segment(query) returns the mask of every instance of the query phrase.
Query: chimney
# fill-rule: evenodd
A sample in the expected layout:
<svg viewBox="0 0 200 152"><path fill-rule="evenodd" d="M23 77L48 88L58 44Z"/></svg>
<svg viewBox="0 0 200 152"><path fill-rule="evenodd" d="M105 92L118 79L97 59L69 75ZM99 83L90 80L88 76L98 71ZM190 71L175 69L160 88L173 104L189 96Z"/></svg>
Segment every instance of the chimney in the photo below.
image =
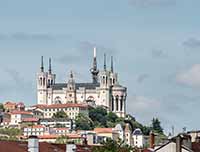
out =
<svg viewBox="0 0 200 152"><path fill-rule="evenodd" d="M181 136L179 134L176 138L176 152L182 152L182 145Z"/></svg>
<svg viewBox="0 0 200 152"><path fill-rule="evenodd" d="M152 130L150 133L150 148L154 149L155 145L155 135Z"/></svg>
<svg viewBox="0 0 200 152"><path fill-rule="evenodd" d="M28 143L28 152L39 152L39 141L37 136L29 136Z"/></svg>
<svg viewBox="0 0 200 152"><path fill-rule="evenodd" d="M73 144L69 143L71 144L66 144L66 152L76 152L76 148L77 149L75 144Z"/></svg>

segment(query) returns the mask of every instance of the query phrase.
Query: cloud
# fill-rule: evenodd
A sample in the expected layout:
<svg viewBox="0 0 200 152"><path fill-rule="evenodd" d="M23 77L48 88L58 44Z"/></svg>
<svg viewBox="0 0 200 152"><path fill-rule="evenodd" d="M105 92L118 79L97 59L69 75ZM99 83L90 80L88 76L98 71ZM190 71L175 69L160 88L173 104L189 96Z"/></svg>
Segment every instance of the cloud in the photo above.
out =
<svg viewBox="0 0 200 152"><path fill-rule="evenodd" d="M167 53L162 50L159 49L156 49L152 50L151 54L152 52L152 57L157 58L164 58L168 57Z"/></svg>
<svg viewBox="0 0 200 152"><path fill-rule="evenodd" d="M182 72L179 72L176 76L176 81L180 84L186 85L192 87L198 87L199 89L200 85L200 64L196 64L194 65L189 69Z"/></svg>
<svg viewBox="0 0 200 152"><path fill-rule="evenodd" d="M137 77L137 82L139 83L143 83L148 77L149 79L149 75L147 74L142 74Z"/></svg>
<svg viewBox="0 0 200 152"><path fill-rule="evenodd" d="M23 41L50 41L58 39L65 39L69 37L69 36L64 34L60 35L62 34L58 34L42 33L31 33L19 32L15 32L17 33L6 34L0 33L0 41L10 40Z"/></svg>
<svg viewBox="0 0 200 152"><path fill-rule="evenodd" d="M87 41L77 41L76 43L77 45L78 46L69 52L74 52L72 53L63 55L57 58L56 61L62 64L66 64L73 63L79 64L92 63L93 53L93 48L96 47L97 49L97 58L102 60L103 62L103 54L105 53L108 55L106 56L116 55L118 51L112 48L106 47L102 45L99 45L99 44ZM89 63L88 61L89 59Z"/></svg>
<svg viewBox="0 0 200 152"><path fill-rule="evenodd" d="M200 40L196 38L191 38L187 39L187 40L183 42L183 46L187 48L193 49L200 48Z"/></svg>
<svg viewBox="0 0 200 152"><path fill-rule="evenodd" d="M177 1L178 0L129 0L129 1L132 6L147 7L165 7L172 6L176 5Z"/></svg>
<svg viewBox="0 0 200 152"><path fill-rule="evenodd" d="M127 110L137 118L145 123L147 123L154 117L159 117L158 112L161 108L161 102L158 100L152 98L148 98L143 96L139 96L135 95L136 96L133 96L128 100L132 102L130 103L129 101L127 109Z"/></svg>
<svg viewBox="0 0 200 152"><path fill-rule="evenodd" d="M10 85L14 86L9 88L15 88L15 91L23 93L24 92L26 92L30 90L30 92L33 88L34 90L34 88L31 82L25 80L25 78L21 76L21 74L17 71L13 69L12 69L7 68L3 70L7 73L7 74L10 79L11 79L10 84Z"/></svg>

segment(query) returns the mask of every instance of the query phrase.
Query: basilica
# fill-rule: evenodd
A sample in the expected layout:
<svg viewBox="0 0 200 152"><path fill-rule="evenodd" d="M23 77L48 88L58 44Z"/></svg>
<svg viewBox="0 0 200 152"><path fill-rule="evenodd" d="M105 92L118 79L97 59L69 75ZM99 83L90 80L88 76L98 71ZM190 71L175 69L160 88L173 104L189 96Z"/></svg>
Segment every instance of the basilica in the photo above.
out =
<svg viewBox="0 0 200 152"><path fill-rule="evenodd" d="M109 111L116 113L120 117L125 117L126 111L126 104L127 88L119 84L118 78L118 74L114 70L113 61L113 57L111 57L111 67L107 70L106 59L106 55L104 55L104 66L103 70L99 70L97 66L97 57L96 48L94 48L93 66L90 71L92 78L91 82L77 83L74 77L73 72L70 72L68 80L62 83L56 83L56 74L52 73L51 63L51 59L49 59L49 66L48 71L44 71L43 56L41 59L41 65L40 70L37 74L37 103L40 104L50 105L55 104L63 104L72 103L79 104L83 103L85 104L89 104L93 106L101 106L105 107Z"/></svg>

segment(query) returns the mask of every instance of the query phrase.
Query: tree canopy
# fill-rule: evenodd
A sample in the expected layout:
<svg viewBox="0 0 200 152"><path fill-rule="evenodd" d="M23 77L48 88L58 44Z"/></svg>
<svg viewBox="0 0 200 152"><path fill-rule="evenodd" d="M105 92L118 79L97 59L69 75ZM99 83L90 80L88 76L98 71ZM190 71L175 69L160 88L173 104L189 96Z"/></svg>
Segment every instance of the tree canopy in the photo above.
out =
<svg viewBox="0 0 200 152"><path fill-rule="evenodd" d="M161 123L159 119L157 118L153 118L152 123L152 130L160 134L163 134L163 128L161 127Z"/></svg>
<svg viewBox="0 0 200 152"><path fill-rule="evenodd" d="M80 113L76 118L75 120L76 124L76 129L81 130L88 130L93 129L93 124L91 123L93 123L91 119L88 117Z"/></svg>
<svg viewBox="0 0 200 152"><path fill-rule="evenodd" d="M103 143L103 146L94 147L92 151L95 152L132 152L130 151L134 152L134 151L131 147L127 145L123 142L122 141L118 142L111 139L109 139Z"/></svg>
<svg viewBox="0 0 200 152"><path fill-rule="evenodd" d="M99 106L99 107L89 109L89 117L86 116L82 114L79 114L76 118L76 129L84 130L88 130L93 129L96 127L115 127L118 123L122 124L123 127L125 123L129 123L131 126L133 132L136 128L140 128L142 131L144 135L149 135L150 131L152 130L162 135L163 133L163 129L159 120L157 119L159 118L153 118L151 126L147 126L143 125L137 121L136 120L134 116L129 115L128 114L126 118L122 118L118 117L115 113L111 112L107 112L107 110L103 107Z"/></svg>
<svg viewBox="0 0 200 152"><path fill-rule="evenodd" d="M53 118L68 118L67 114L63 111L59 111L55 113L52 117Z"/></svg>

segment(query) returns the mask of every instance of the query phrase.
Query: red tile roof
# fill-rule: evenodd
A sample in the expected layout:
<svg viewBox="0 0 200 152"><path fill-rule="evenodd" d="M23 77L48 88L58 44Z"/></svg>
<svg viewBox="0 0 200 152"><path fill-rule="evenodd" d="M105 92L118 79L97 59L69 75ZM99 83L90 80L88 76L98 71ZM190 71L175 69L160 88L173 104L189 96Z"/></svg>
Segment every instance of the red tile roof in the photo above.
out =
<svg viewBox="0 0 200 152"><path fill-rule="evenodd" d="M59 137L59 135L41 135L37 137L40 139L55 139Z"/></svg>
<svg viewBox="0 0 200 152"><path fill-rule="evenodd" d="M192 150L195 152L200 152L200 143L198 143L194 142L196 143L192 143Z"/></svg>
<svg viewBox="0 0 200 152"><path fill-rule="evenodd" d="M34 118L24 118L23 117L22 122L36 122L40 119L36 118L32 117Z"/></svg>
<svg viewBox="0 0 200 152"><path fill-rule="evenodd" d="M33 113L32 112L24 111L13 111L9 113L12 114L21 114L32 115Z"/></svg>
<svg viewBox="0 0 200 152"><path fill-rule="evenodd" d="M16 105L16 103L8 101L3 104L5 105Z"/></svg>
<svg viewBox="0 0 200 152"><path fill-rule="evenodd" d="M28 144L27 142L13 141L0 141L0 151L3 152L27 152L28 150ZM66 145L64 144L56 144L44 142L40 142L39 145L39 151L42 152L53 152L57 151L62 152L66 152ZM84 145L77 145L76 144L77 148L76 152L92 152L92 146Z"/></svg>
<svg viewBox="0 0 200 152"><path fill-rule="evenodd" d="M69 128L53 128L53 130L69 130Z"/></svg>
<svg viewBox="0 0 200 152"><path fill-rule="evenodd" d="M97 133L113 133L113 128L94 128L94 131Z"/></svg>

